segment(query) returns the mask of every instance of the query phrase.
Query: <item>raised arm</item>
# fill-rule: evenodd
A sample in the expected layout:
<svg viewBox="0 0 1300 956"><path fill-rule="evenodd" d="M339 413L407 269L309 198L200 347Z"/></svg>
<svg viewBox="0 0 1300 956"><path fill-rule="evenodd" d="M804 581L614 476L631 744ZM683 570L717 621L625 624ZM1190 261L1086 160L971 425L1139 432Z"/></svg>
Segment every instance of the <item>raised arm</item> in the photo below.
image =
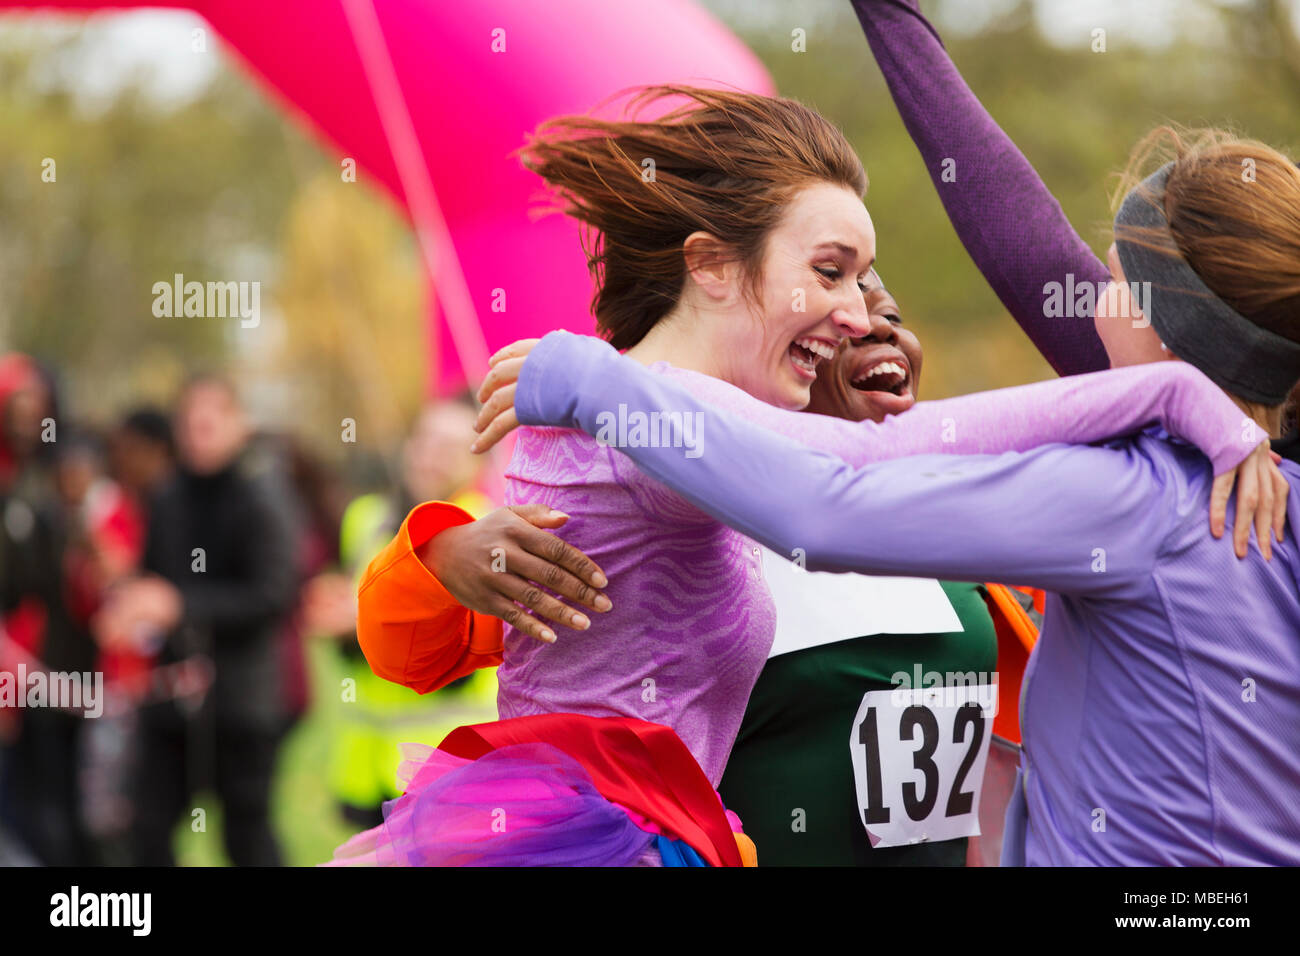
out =
<svg viewBox="0 0 1300 956"><path fill-rule="evenodd" d="M1048 317L1044 287L1054 282L1076 288L1109 280L1108 271L1069 223L1057 202L1028 161L975 97L950 59L933 27L921 14L915 0L854 0L853 4L902 119L920 151L948 215L965 248L999 298L1058 374L1067 375L1103 370L1110 365L1090 316Z"/></svg>
<svg viewBox="0 0 1300 956"><path fill-rule="evenodd" d="M1085 444L1132 432L1157 421L1173 434L1195 444L1213 463L1216 475L1232 470L1249 455L1256 443L1243 441L1241 410L1199 371L1183 363L1168 361L914 405L913 409L880 422L852 422L774 408L731 388L727 409L766 429L798 440L802 445L830 453L854 466L925 453L973 454L1021 451L1055 442ZM554 331L532 348L520 374L514 400L520 423L581 428L600 439L602 426L618 420L621 406L647 415L679 412L683 422L709 421L716 406L698 393L627 358L599 339ZM699 437L706 447L713 437L705 430Z"/></svg>

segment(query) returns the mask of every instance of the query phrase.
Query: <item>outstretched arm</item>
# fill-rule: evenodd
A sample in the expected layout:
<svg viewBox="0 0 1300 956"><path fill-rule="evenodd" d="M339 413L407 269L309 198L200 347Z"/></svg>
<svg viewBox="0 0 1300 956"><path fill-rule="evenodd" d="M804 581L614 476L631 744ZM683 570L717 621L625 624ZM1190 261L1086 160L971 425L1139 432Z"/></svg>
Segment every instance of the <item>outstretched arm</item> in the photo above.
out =
<svg viewBox="0 0 1300 956"><path fill-rule="evenodd" d="M452 504L431 501L415 508L403 522L395 538L369 563L358 590L357 638L369 665L378 676L424 693L436 690L480 667L499 665L502 659L502 623L494 617L469 611L456 600L420 559L419 552L439 532L473 521L472 516Z"/></svg>
<svg viewBox="0 0 1300 956"><path fill-rule="evenodd" d="M1028 161L975 97L950 59L932 25L922 15L915 0L854 0L853 4L902 119L920 151L948 215L965 248L999 298L1058 374L1067 375L1103 370L1110 365L1090 316L1048 316L1045 287L1058 282L1063 290L1109 282L1108 271L1069 223L1057 202Z"/></svg>
<svg viewBox="0 0 1300 956"><path fill-rule="evenodd" d="M1230 471L1248 456L1258 442L1243 440L1242 411L1199 371L1181 362L1162 362L914 405L913 409L880 422L852 422L774 408L728 386L728 409L764 428L798 440L802 445L833 454L853 466L927 453L970 454L1022 451L1053 442L1085 444L1129 433L1155 422L1201 449L1213 463L1216 475ZM682 422L709 421L715 408L693 383L690 389L623 356L599 339L554 331L530 349L521 371L519 359L499 360L479 393L493 392L479 420L490 420L511 397L520 423L582 428L598 438L618 421L620 405L648 416L678 413ZM511 374L518 375L517 389L497 388ZM707 431L696 437L706 444L713 439Z"/></svg>
<svg viewBox="0 0 1300 956"><path fill-rule="evenodd" d="M1026 453L995 456L925 456L855 468L828 454L814 452L723 410L705 411L701 455L691 458L680 448L631 444L619 448L642 470L711 515L784 555L805 554L809 570L849 571L975 581L1007 580L1064 593L1131 596L1150 573L1177 507L1168 499L1176 484L1161 478L1152 462L1131 450L1054 445ZM590 431L594 422L580 414L575 424ZM1050 529L1050 533L1024 535L1015 528ZM1099 547L1106 553L1104 564L1096 561Z"/></svg>

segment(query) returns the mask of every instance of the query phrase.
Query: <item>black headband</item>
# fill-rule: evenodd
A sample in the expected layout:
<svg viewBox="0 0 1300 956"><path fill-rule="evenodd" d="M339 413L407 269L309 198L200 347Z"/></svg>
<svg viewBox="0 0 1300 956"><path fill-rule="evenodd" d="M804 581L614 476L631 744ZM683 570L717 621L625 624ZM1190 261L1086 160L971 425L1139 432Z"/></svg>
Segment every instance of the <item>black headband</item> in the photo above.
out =
<svg viewBox="0 0 1300 956"><path fill-rule="evenodd" d="M1179 253L1171 235L1168 254L1121 238L1117 227L1116 250L1128 283L1143 283L1142 311L1166 346L1179 357L1198 368L1223 389L1246 400L1269 405L1281 405L1300 378L1300 344L1253 324L1212 292ZM1171 161L1128 193L1115 219L1115 225L1170 232L1163 206L1164 190L1173 167Z"/></svg>

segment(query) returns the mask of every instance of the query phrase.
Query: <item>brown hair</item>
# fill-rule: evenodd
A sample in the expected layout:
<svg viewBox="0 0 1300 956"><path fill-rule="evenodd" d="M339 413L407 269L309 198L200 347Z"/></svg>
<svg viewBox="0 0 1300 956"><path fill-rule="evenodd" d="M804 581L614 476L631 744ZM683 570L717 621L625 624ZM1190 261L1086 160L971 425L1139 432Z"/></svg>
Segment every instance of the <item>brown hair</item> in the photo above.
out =
<svg viewBox="0 0 1300 956"><path fill-rule="evenodd" d="M793 100L739 92L672 86L647 87L628 101L629 120L613 121L584 116L565 116L543 123L520 152L525 166L541 175L553 189L554 206L584 223L583 243L596 284L593 308L599 330L617 349L632 347L677 304L687 276L682 244L692 232L704 231L720 239L743 265L751 290L757 288L766 238L780 220L786 203L799 188L820 182L842 185L863 197L868 184L863 166L842 133L815 111ZM684 97L688 101L652 121L635 120L635 109L668 97Z"/></svg>
<svg viewBox="0 0 1300 956"><path fill-rule="evenodd" d="M1300 169L1283 154L1265 144L1216 129L1189 130L1162 125L1139 142L1120 181L1119 200L1159 163L1174 159L1162 206L1169 223L1169 234L1130 226L1118 226L1115 237L1170 254L1180 254L1208 287L1238 313L1255 324L1294 341L1300 341Z"/></svg>

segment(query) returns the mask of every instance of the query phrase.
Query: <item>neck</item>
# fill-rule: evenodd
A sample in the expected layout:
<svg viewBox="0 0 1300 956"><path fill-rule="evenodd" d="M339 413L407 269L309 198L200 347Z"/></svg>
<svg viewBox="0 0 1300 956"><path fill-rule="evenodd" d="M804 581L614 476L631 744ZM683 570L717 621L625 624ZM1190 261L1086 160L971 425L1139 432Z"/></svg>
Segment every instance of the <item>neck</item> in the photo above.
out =
<svg viewBox="0 0 1300 956"><path fill-rule="evenodd" d="M627 356L644 365L663 361L677 368L694 371L731 382L722 360L727 350L718 347L713 336L714 322L694 308L682 303L656 323L640 341L626 352Z"/></svg>

